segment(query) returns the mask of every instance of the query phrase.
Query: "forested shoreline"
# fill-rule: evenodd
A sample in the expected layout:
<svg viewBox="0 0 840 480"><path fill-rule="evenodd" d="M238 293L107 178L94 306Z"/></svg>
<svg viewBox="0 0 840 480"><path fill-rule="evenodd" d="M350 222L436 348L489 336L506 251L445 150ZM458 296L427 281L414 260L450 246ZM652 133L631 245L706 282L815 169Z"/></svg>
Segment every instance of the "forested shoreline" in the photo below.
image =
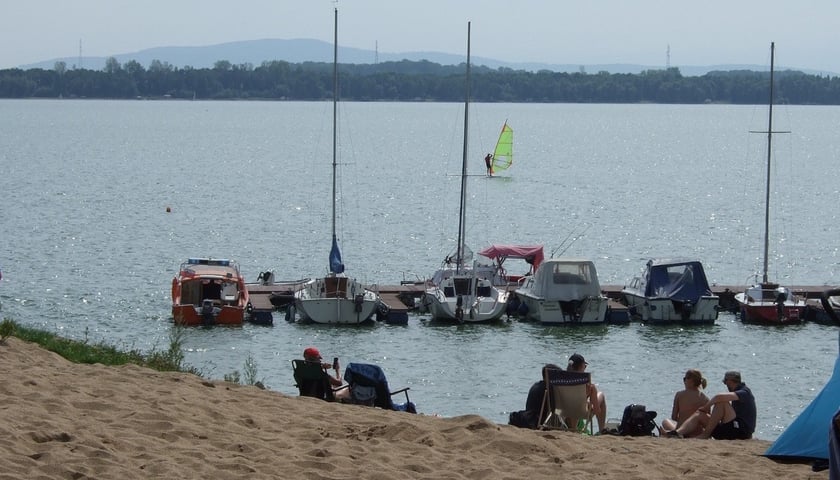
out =
<svg viewBox="0 0 840 480"><path fill-rule="evenodd" d="M109 58L103 70L69 68L61 61L52 69L0 69L0 98L88 98L107 99L160 98L237 100L248 99L314 101L332 99L332 63L270 61L257 66L219 61L211 68L176 67L164 62L154 61L146 68L134 60L121 65L115 58ZM744 71L714 71L701 76L683 76L677 68L649 70L637 74L531 71L472 66L471 100L477 102L546 103L637 103L700 104L704 103L767 104L769 72ZM407 61L372 64L340 64L340 99L350 101L456 102L464 100L464 65L456 66ZM788 70L775 73L776 103L807 105L840 105L840 77L813 75Z"/></svg>

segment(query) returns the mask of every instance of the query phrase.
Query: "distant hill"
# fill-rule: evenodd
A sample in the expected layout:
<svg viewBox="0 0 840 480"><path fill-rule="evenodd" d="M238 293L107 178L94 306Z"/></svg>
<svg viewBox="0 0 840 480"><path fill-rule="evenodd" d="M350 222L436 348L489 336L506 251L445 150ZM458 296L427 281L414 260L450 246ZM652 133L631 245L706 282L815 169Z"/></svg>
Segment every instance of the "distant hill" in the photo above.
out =
<svg viewBox="0 0 840 480"><path fill-rule="evenodd" d="M137 52L111 55L122 64L134 59L147 68L153 59L178 67L211 68L217 61L225 60L235 64L249 63L258 66L265 61L280 60L292 63L315 62L333 62L333 44L313 39L263 39L224 43L215 45L191 47L159 47L142 50ZM495 69L500 67L530 71L547 70L559 72L580 72L595 73L600 72L637 74L643 71L664 69L664 65L608 64L597 64L587 65L507 62L483 57L472 57L473 64L486 66ZM339 62L353 64L374 64L378 58L379 62L408 60L413 61L425 60L442 65L458 65L465 61L465 56L438 52L412 52L390 53L339 46ZM713 71L747 70L764 71L767 66L755 65L727 65L693 66L673 65L685 76L698 76ZM20 66L24 69L38 68L53 69L56 62L63 61L69 67L79 66L79 57L63 57ZM81 57L81 68L103 70L107 57ZM796 69L807 74L828 75L836 76L836 73L801 69ZM779 66L780 70L793 68Z"/></svg>

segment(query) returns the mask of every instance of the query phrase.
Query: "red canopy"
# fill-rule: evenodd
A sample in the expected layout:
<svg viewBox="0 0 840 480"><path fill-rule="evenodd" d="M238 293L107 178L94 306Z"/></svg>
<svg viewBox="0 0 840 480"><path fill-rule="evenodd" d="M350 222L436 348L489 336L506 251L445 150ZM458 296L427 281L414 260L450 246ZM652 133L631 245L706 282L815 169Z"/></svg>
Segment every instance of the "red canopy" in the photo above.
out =
<svg viewBox="0 0 840 480"><path fill-rule="evenodd" d="M544 258L543 245L509 245L498 244L492 245L477 253L483 256L493 259L498 259L499 265L507 258L518 258L523 259L533 265L533 270L535 271Z"/></svg>

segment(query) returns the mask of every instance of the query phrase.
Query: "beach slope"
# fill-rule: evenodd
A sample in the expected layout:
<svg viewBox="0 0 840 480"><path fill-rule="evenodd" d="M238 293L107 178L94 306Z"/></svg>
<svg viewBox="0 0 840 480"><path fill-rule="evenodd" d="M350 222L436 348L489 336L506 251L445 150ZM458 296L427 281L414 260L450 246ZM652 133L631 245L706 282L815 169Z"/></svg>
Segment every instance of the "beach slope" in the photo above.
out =
<svg viewBox="0 0 840 480"><path fill-rule="evenodd" d="M134 366L112 367L74 364L33 344L9 337L0 349L0 479L169 478L446 479L603 478L640 479L700 479L734 477L742 479L828 479L828 472L813 473L807 464L781 464L761 456L770 443L758 440L733 442L599 436L592 437L562 432L536 432L492 423L474 414L451 418L409 414L294 397L254 387L207 380L190 374L158 372ZM418 389L411 394L422 412L423 392Z"/></svg>

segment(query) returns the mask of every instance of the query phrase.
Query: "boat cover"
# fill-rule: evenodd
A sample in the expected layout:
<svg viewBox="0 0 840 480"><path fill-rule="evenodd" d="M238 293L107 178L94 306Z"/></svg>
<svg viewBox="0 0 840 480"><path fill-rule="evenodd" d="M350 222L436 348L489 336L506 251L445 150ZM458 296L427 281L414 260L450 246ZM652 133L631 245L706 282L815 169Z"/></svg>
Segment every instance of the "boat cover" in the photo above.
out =
<svg viewBox="0 0 840 480"><path fill-rule="evenodd" d="M480 251L479 254L488 258L497 260L499 264L502 264L506 258L518 258L523 259L533 266L534 272L543 261L544 257L543 249L543 245L516 245L494 244Z"/></svg>
<svg viewBox="0 0 840 480"><path fill-rule="evenodd" d="M703 269L701 262L697 261L658 260L653 259L648 262L644 277L646 283L644 296L651 298L667 298L680 301L695 301L701 297L712 294Z"/></svg>
<svg viewBox="0 0 840 480"><path fill-rule="evenodd" d="M531 293L548 301L567 301L580 300L589 296L599 296L601 291L596 269L594 264L591 260L572 258L561 258L546 259L536 271Z"/></svg>

